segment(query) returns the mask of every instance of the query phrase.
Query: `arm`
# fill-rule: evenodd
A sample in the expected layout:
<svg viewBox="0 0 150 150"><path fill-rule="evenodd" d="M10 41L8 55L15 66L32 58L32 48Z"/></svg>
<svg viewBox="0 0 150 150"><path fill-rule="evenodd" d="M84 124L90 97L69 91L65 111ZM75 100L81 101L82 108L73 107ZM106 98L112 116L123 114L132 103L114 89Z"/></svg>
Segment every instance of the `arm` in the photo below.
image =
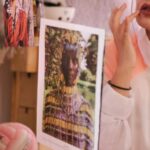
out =
<svg viewBox="0 0 150 150"><path fill-rule="evenodd" d="M130 96L130 91L127 91L121 90L117 88L112 87L106 83L103 88L102 111L101 115L100 138L100 150L126 150L130 148L131 146L131 137L130 128L128 123L128 119L131 113L132 109L132 104L131 104L133 100ZM111 79L111 83L118 85L118 86L127 88L130 87L131 80L132 74L136 64L136 53L129 32L129 26L131 21L135 18L138 13L137 12L132 14L125 19L121 24L120 22L120 18L122 14L126 7L125 3L124 5L123 5L119 8L114 9L110 21L110 25L113 35L115 44L118 51L117 65L113 75ZM104 75L107 76L107 74Z"/></svg>
<svg viewBox="0 0 150 150"><path fill-rule="evenodd" d="M112 88L107 84L105 84L103 90L103 94L102 101L103 99L101 115L100 132L100 150L128 150L131 145L131 138L129 125L127 120L131 113L132 109L132 104L131 106L132 101L132 97L125 97L118 93Z"/></svg>
<svg viewBox="0 0 150 150"><path fill-rule="evenodd" d="M130 86L132 74L134 69L135 69L136 63L136 53L134 45L130 35L130 25L133 20L139 13L138 11L126 17L124 21L121 24L120 19L126 7L126 4L123 4L120 8L116 8L112 13L112 15L110 19L110 27L112 31L115 43L118 50L118 65L115 73L112 79L111 80L112 83L117 85L121 87L129 88ZM115 91L116 91L121 94L128 97L129 95L129 91L124 91L113 87Z"/></svg>

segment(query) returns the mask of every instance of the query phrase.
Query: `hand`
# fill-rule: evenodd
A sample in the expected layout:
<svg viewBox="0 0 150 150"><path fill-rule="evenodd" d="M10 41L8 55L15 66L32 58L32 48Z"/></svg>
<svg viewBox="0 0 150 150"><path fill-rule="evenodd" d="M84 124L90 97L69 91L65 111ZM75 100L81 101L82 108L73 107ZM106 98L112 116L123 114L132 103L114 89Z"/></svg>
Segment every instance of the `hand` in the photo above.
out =
<svg viewBox="0 0 150 150"><path fill-rule="evenodd" d="M114 40L118 50L119 50L118 67L118 69L124 70L133 69L135 67L136 63L136 55L135 48L134 48L130 34L130 25L133 20L138 14L140 12L136 12L132 14L131 15L126 17L124 21L121 23L120 24L120 19L123 13L127 6L126 4L123 4L121 7L117 8L114 9L111 16L110 21L110 27L112 31L114 38Z"/></svg>
<svg viewBox="0 0 150 150"><path fill-rule="evenodd" d="M130 25L133 20L138 14L140 12L136 12L130 15L125 18L121 24L120 19L123 13L127 6L128 5L124 4L119 8L117 8L113 10L110 20L110 27L112 31L114 38L115 43L119 52L118 61L118 66L114 75L111 81L112 83L117 85L121 87L128 88L130 87L130 83L132 75L133 69L135 68L136 64L136 53L130 34ZM125 96L129 96L129 91L125 91L113 88L116 90L116 91Z"/></svg>

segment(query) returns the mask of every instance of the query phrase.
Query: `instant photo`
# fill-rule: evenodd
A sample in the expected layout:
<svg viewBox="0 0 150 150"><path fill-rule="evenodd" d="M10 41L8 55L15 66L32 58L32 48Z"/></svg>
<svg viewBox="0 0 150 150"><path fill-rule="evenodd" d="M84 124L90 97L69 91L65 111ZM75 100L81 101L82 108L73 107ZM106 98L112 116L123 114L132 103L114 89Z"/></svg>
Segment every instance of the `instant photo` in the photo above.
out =
<svg viewBox="0 0 150 150"><path fill-rule="evenodd" d="M81 149L88 150L98 150L99 119L100 111L100 104L101 84L102 76L101 78L103 56L104 38L104 31L99 29L92 28L83 26L48 20L42 19L41 23L40 38L39 61L38 93L38 103L37 126L38 138L39 142L47 145L51 148L59 150L66 149L73 149L77 150Z"/></svg>

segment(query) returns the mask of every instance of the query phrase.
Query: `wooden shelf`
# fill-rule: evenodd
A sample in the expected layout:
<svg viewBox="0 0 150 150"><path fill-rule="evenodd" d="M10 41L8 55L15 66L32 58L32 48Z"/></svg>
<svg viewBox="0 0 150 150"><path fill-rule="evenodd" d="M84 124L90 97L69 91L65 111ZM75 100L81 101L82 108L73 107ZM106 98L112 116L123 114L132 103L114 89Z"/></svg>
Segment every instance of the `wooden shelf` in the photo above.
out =
<svg viewBox="0 0 150 150"><path fill-rule="evenodd" d="M11 108L11 121L14 122L19 122L24 124L31 128L34 133L36 133L36 117L37 93L37 73L33 73L29 76L27 73L21 72L14 72L13 78L12 91Z"/></svg>
<svg viewBox="0 0 150 150"><path fill-rule="evenodd" d="M17 48L16 52L13 58L12 59L11 66L11 70L15 72L22 72L33 73L37 73L38 67L38 47L25 47L23 48Z"/></svg>
<svg viewBox="0 0 150 150"><path fill-rule="evenodd" d="M35 133L36 131L36 99L37 92L36 94L37 88L37 81L38 61L38 47L31 47L27 48L17 48L16 53L12 60L11 61L11 69L14 73L13 80L12 99L11 121L18 121L26 125L31 128ZM53 150L45 146L41 144L39 144L38 147L39 150Z"/></svg>

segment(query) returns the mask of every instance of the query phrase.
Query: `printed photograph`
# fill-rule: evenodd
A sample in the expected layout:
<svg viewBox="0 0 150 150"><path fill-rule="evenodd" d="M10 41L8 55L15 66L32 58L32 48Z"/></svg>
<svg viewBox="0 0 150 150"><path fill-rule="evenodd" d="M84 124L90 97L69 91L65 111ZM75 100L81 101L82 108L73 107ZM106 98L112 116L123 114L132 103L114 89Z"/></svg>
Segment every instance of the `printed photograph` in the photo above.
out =
<svg viewBox="0 0 150 150"><path fill-rule="evenodd" d="M42 110L40 123L41 125L41 131L48 136L50 136L58 140L57 144L59 147L59 141L65 144L65 143L78 149L87 150L95 150L98 144L95 139L97 133L99 132L99 119L98 121L100 110L100 93L97 84L100 85L102 80L101 76L97 76L98 68L102 68L102 62L103 48L100 49L100 39L104 38L104 32L97 29L89 31L88 27L81 27L65 24L59 25L59 22L52 22L55 26L51 25L50 21L50 25L45 24L44 29L41 28L41 33L39 33L43 35L43 38L40 37L40 44L44 45L43 49L41 45L40 52L45 54L39 56L39 64L40 62L45 66L39 67L39 73L44 75L41 79L39 78L39 88L41 88L40 80L43 80L43 92L41 98L43 99L38 99L38 102L41 101ZM44 56L44 60L42 63L42 56ZM97 58L101 57L101 60ZM97 89L98 89L98 93L96 93ZM97 56L100 54L102 56ZM101 44L103 45L103 41Z"/></svg>
<svg viewBox="0 0 150 150"><path fill-rule="evenodd" d="M4 11L4 17L5 35L5 46L10 47L15 47L20 46L18 47L29 46L33 46L34 42L34 34L33 9L33 4L32 0L5 0L4 3L3 7Z"/></svg>

